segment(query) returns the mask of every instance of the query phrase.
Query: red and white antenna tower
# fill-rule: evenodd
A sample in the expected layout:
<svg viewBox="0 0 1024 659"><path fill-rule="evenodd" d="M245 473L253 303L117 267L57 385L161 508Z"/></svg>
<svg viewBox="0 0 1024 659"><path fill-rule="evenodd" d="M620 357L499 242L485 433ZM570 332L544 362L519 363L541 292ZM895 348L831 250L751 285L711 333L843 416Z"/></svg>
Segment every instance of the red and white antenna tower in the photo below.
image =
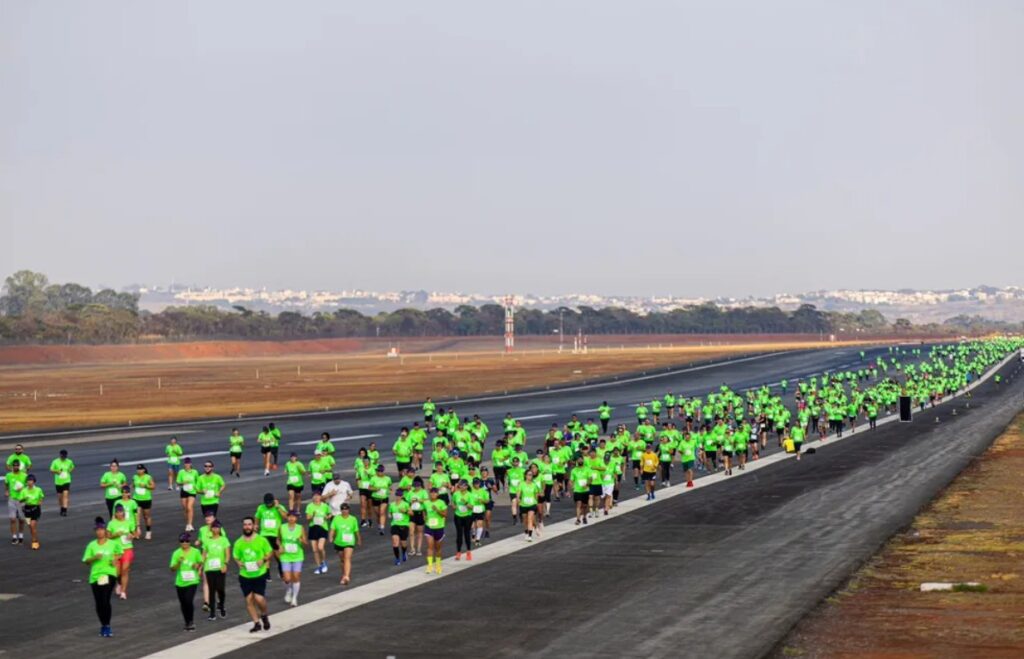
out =
<svg viewBox="0 0 1024 659"><path fill-rule="evenodd" d="M514 306L515 300L513 296L507 296L504 298L505 312L505 353L511 353L514 348Z"/></svg>

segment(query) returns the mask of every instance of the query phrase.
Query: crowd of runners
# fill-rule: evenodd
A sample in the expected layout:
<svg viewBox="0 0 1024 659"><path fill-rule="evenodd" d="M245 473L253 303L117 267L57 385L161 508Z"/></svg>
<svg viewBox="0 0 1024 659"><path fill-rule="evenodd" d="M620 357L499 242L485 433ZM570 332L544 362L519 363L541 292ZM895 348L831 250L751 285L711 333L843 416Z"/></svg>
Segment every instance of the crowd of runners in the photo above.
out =
<svg viewBox="0 0 1024 659"><path fill-rule="evenodd" d="M297 607L305 568L317 576L330 572L329 552L335 553L342 587L352 582L354 554L367 533L390 537L391 558L396 566L422 556L426 574L441 575L444 542L455 543L454 561L470 561L498 523L520 525L525 543L542 535L553 505L571 502L576 525L611 514L625 490L642 491L648 500L656 499L658 489L670 486L677 468L690 488L697 473L733 474L777 446L799 459L804 441L874 427L879 418L895 412L900 396L909 396L921 409L960 392L995 363L1024 346L1020 339L996 339L935 347L930 350L895 348L869 362L862 351L858 368L738 392L725 385L701 397L666 395L634 405L629 422L611 423L615 410L603 401L592 418L571 417L562 424L553 424L532 454L527 449L527 432L522 422L507 414L496 434L478 415L462 416L427 399L422 407L423 420L402 428L385 457L374 442L359 450L352 466L354 489L342 476L330 435L323 432L307 462L294 452L279 462L282 431L271 423L259 431L260 468L266 478L283 476L283 497L268 491L253 507L253 513L225 528L217 513L232 477L241 478L246 440L237 428L227 437L230 465L227 481L208 459L197 465L174 436L166 445L166 489L180 501L180 519L169 523L179 543L168 559L186 631L195 631L195 596L201 592L202 610L210 620L226 617L226 574L235 570L253 632L270 629L267 587L276 575L283 584L285 604ZM95 486L102 490L106 514L95 518L95 536L82 553L103 636L111 636L112 598L128 599L136 543L153 539L153 498L159 485L141 462L129 476L114 459ZM41 548L39 527L45 495L30 458L20 444L6 460L5 486L13 545L23 545L26 525L33 551ZM62 449L48 466L61 517L68 515L75 464ZM509 503L510 515L499 520L494 513L496 500Z"/></svg>

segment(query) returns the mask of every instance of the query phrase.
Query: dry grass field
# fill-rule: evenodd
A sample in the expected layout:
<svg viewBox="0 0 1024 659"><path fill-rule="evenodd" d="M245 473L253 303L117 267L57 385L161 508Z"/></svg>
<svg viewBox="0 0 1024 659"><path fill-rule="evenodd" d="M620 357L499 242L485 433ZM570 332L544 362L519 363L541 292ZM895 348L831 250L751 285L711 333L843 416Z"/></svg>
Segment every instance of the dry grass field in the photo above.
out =
<svg viewBox="0 0 1024 659"><path fill-rule="evenodd" d="M112 361L60 364L50 357L32 360L37 363L0 366L0 433L30 429L135 424L158 421L343 408L370 404L419 401L428 395L438 399L510 391L531 387L584 381L622 373L681 365L723 357L757 352L835 346L821 341L719 342L715 345L678 345L667 342L645 346L623 341L590 347L587 354L574 354L547 344L506 355L495 350L479 351L479 339L465 342L434 340L431 346L421 345L419 352L403 352L400 357L388 358L379 344L371 351L361 344L346 352L216 358L123 360L112 355ZM493 347L501 338L489 340Z"/></svg>
<svg viewBox="0 0 1024 659"><path fill-rule="evenodd" d="M799 625L776 656L911 658L952 657L1024 657L1024 494L1019 483L1024 469L1024 418L1022 414L979 460L962 473L915 521L910 531L894 538L866 567L857 573L845 589ZM921 582L979 582L983 592L919 592Z"/></svg>

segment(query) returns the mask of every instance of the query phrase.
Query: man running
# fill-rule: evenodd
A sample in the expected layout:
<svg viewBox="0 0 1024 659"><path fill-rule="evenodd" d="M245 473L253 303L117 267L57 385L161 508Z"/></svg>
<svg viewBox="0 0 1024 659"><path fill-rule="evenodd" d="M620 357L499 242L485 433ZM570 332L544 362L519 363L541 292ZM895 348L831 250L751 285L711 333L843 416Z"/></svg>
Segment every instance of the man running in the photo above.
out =
<svg viewBox="0 0 1024 659"><path fill-rule="evenodd" d="M236 541L232 550L232 556L239 568L239 584L246 603L246 608L253 623L250 633L270 629L268 605L265 597L269 565L274 552L266 537L255 533L256 527L255 518L246 516L243 520L242 536Z"/></svg>
<svg viewBox="0 0 1024 659"><path fill-rule="evenodd" d="M212 513L216 518L219 508L219 501L222 496L226 486L224 479L218 474L213 471L215 464L211 461L204 462L204 470L202 474L198 476L196 484L198 489L201 509L205 518L208 512Z"/></svg>
<svg viewBox="0 0 1024 659"><path fill-rule="evenodd" d="M655 452L653 444L648 444L641 458L641 479L644 485L647 501L655 499L656 474L659 468L659 458L657 453Z"/></svg>
<svg viewBox="0 0 1024 659"><path fill-rule="evenodd" d="M60 509L60 516L66 517L68 513L71 481L73 472L75 468L74 462L68 458L68 451L62 448L59 453L59 457L54 459L51 463L50 470L53 475L55 488Z"/></svg>
<svg viewBox="0 0 1024 659"><path fill-rule="evenodd" d="M28 473L21 471L21 461L16 461L10 465L11 471L7 472L4 477L5 491L8 502L8 514L10 522L11 538L11 545L22 544L25 523L23 507L24 490L26 486Z"/></svg>
<svg viewBox="0 0 1024 659"><path fill-rule="evenodd" d="M168 486L167 489L170 491L176 488L178 470L180 470L181 460L184 452L176 437L171 437L165 449L165 453L167 460Z"/></svg>
<svg viewBox="0 0 1024 659"><path fill-rule="evenodd" d="M362 546L362 539L360 531L361 525L357 519L350 514L350 507L348 503L343 503L340 510L340 514L332 518L328 537L329 541L334 547L339 557L341 576L340 585L349 585L351 579L352 556L356 545Z"/></svg>

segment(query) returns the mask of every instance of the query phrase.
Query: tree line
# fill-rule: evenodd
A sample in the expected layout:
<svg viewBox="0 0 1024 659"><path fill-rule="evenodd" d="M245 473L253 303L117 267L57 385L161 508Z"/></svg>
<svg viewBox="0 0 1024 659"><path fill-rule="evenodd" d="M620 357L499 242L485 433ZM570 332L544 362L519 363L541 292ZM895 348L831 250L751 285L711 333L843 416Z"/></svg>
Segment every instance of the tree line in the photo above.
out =
<svg viewBox="0 0 1024 659"><path fill-rule="evenodd" d="M117 343L159 339L174 340L228 338L241 339L288 339L342 337L392 337L501 335L504 331L504 308L496 304L423 310L408 308L368 316L350 308L307 315L287 310L276 315L239 306L227 309L206 305L168 307L158 312L139 311L137 295L106 289L96 292L77 284L51 284L45 274L24 270L7 277L0 298L0 339L9 342L63 343ZM891 323L875 309L852 313L823 312L808 304L790 312L776 308L752 307L724 309L712 304L703 304L685 308L642 315L624 308L564 307L552 310L516 309L515 333L525 335L576 334L579 330L586 334L787 333L831 333L911 331L985 331L984 320L959 318L958 323L945 326L913 326L903 318Z"/></svg>

